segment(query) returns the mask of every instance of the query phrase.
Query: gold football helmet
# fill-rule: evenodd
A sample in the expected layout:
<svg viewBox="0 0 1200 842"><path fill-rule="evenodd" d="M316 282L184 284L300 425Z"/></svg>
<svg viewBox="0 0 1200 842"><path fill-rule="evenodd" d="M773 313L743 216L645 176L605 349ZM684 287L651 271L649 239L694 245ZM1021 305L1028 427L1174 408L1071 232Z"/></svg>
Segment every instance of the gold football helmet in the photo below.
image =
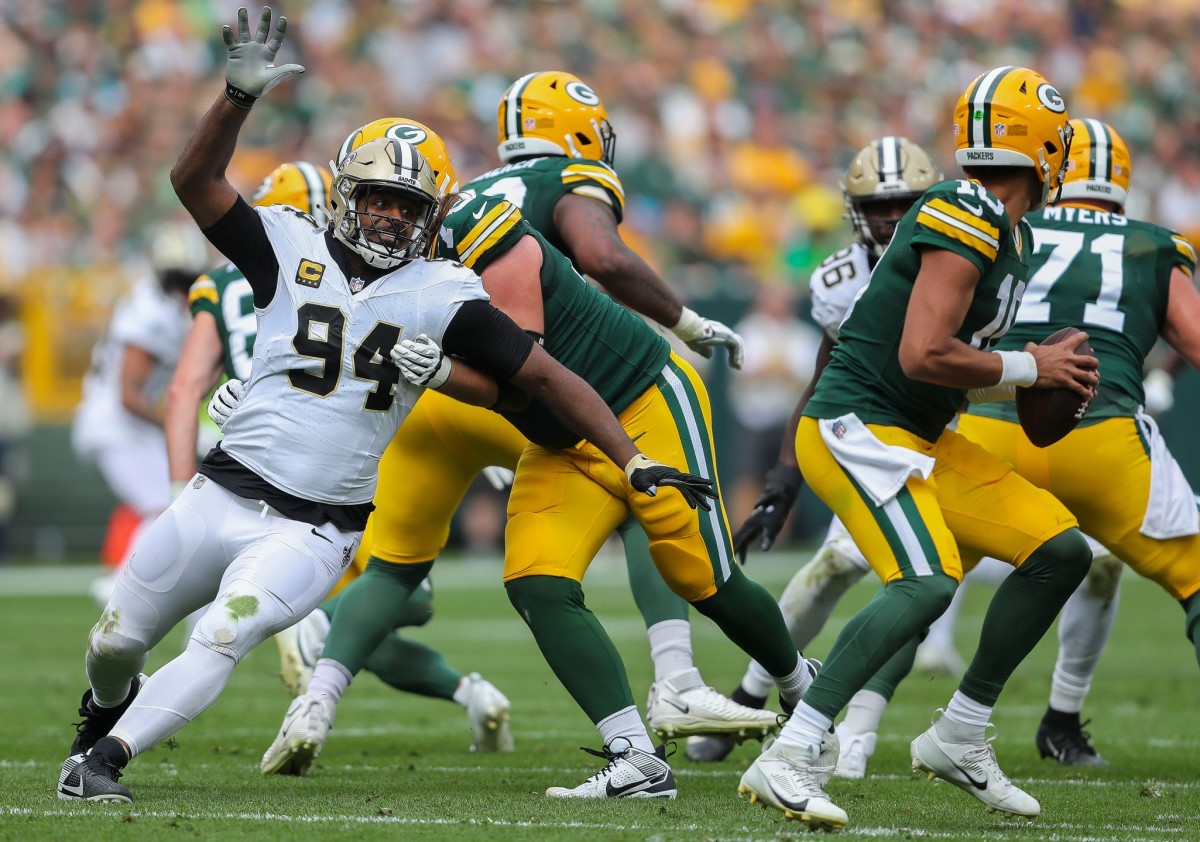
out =
<svg viewBox="0 0 1200 842"><path fill-rule="evenodd" d="M254 206L289 205L309 214L322 227L330 220L327 206L332 177L328 170L308 162L299 160L281 164L266 176L250 198Z"/></svg>
<svg viewBox="0 0 1200 842"><path fill-rule="evenodd" d="M575 75L561 71L545 71L527 74L516 81L505 91L498 108L499 158L506 163L522 157L543 156L562 156L599 160L611 166L614 160L616 136L603 103L595 92Z"/></svg>
<svg viewBox="0 0 1200 842"><path fill-rule="evenodd" d="M376 269L392 269L414 258L430 252L443 216L444 199L439 193L433 169L414 145L388 136L366 142L347 154L333 176L333 187L330 197L334 236ZM407 215L383 211L381 205L405 207Z"/></svg>
<svg viewBox="0 0 1200 842"><path fill-rule="evenodd" d="M898 222L918 198L928 189L943 179L943 175L927 153L918 145L904 137L887 136L875 140L859 151L852 159L841 187L848 217L854 226L856 239L869 249L877 260L893 237Z"/></svg>
<svg viewBox="0 0 1200 842"><path fill-rule="evenodd" d="M995 68L977 77L959 97L954 116L954 129L957 163L964 168L999 166L1032 167L1042 186L1042 198L1037 207L1043 207L1051 193L1062 185L1071 142L1071 128L1065 102L1059 93L1041 74L1027 68L1004 66Z"/></svg>
<svg viewBox="0 0 1200 842"><path fill-rule="evenodd" d="M335 168L339 166L347 155L367 142L382 137L394 138L414 145L433 168L440 195L457 192L459 185L446 144L440 136L429 127L415 120L402 117L380 118L361 127L350 134L339 148L336 161L331 164Z"/></svg>
<svg viewBox="0 0 1200 842"><path fill-rule="evenodd" d="M1123 208L1127 198L1131 175L1131 157L1126 143L1109 124L1095 119L1072 119L1070 123L1074 133L1063 184L1058 199L1090 199L1111 202Z"/></svg>

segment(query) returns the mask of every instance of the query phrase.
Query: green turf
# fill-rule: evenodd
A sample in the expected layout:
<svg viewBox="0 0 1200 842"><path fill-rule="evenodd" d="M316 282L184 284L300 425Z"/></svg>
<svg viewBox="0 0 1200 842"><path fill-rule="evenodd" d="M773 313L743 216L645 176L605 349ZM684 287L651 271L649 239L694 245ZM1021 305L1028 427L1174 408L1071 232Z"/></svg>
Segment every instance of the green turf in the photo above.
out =
<svg viewBox="0 0 1200 842"><path fill-rule="evenodd" d="M451 703L401 696L366 674L348 691L328 746L308 778L262 778L256 767L287 706L270 643L240 665L225 693L202 717L178 735L176 748L161 746L136 759L124 778L137 799L133 807L64 804L55 798L56 775L70 741L79 695L85 687L82 644L98 613L80 592L80 570L0 570L0 664L4 664L0 742L0 839L351 839L374 838L534 840L782 839L804 834L804 828L737 798L737 779L758 748L755 742L739 748L724 764L704 767L674 756L681 796L676 801L554 802L540 794L549 785L576 784L599 766L577 746L598 746L595 731L554 680L499 586L499 566L445 560L435 570L435 620L414 635L441 648L459 669L480 671L511 697L517 752L506 756L472 756L465 714ZM1113 765L1107 770L1070 771L1038 759L1032 738L1045 701L1054 653L1053 633L1015 675L996 712L998 758L1007 772L1042 801L1044 815L1034 824L987 815L982 805L947 785L911 777L907 745L951 695L955 680L914 676L900 689L886 719L869 780L831 783L830 796L851 814L846 839L1200 840L1200 737L1196 737L1200 675L1183 633L1181 609L1153 586L1128 575L1114 640L1102 664L1088 708L1096 743ZM647 644L618 563L606 555L586 582L587 597L625 655L637 699L642 699L651 674ZM744 661L704 618L696 619L694 635L697 659L709 682L727 692L739 677ZM800 557L759 555L747 571L778 593ZM959 631L960 648L969 652L991 589L980 585L971 593ZM873 585L862 584L850 593L836 619L809 654L825 653L842 619L871 595ZM151 659L152 669L176 653L182 638L172 636Z"/></svg>

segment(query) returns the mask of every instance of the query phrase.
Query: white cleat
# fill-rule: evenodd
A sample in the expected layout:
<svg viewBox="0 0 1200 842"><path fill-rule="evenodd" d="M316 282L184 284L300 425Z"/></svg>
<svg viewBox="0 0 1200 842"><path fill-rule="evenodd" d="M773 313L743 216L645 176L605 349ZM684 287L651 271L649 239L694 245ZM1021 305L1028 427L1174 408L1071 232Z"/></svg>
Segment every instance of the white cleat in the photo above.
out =
<svg viewBox="0 0 1200 842"><path fill-rule="evenodd" d="M629 747L619 751L613 751L613 744L627 742L618 737L601 751L584 748L586 752L606 759L608 763L604 768L575 788L551 787L546 790L546 796L555 798L676 798L677 790L672 771L663 754L664 746L660 747L653 753Z"/></svg>
<svg viewBox="0 0 1200 842"><path fill-rule="evenodd" d="M473 735L473 740L470 751L480 753L509 753L515 750L510 725L511 702L496 687L476 673L472 673L464 678L468 682L466 707Z"/></svg>
<svg viewBox="0 0 1200 842"><path fill-rule="evenodd" d="M294 625L277 633L274 637L280 656L280 676L289 693L294 697L305 693L317 661L321 656L331 623L324 611L316 609Z"/></svg>
<svg viewBox="0 0 1200 842"><path fill-rule="evenodd" d="M738 789L739 796L748 798L751 804L759 803L780 810L788 820L800 820L812 828L829 831L838 830L845 826L848 820L846 812L832 802L824 791L821 779L828 779L833 768L818 766L820 750L816 745L805 749L781 745L777 739L762 752L742 777Z"/></svg>
<svg viewBox="0 0 1200 842"><path fill-rule="evenodd" d="M850 779L863 779L866 775L868 761L875 751L877 740L877 732L861 733L851 733L840 724L835 728L841 744L833 776Z"/></svg>
<svg viewBox="0 0 1200 842"><path fill-rule="evenodd" d="M922 673L939 675L959 676L965 671L964 659L952 645L940 645L923 642L918 647L914 660L913 669Z"/></svg>
<svg viewBox="0 0 1200 842"><path fill-rule="evenodd" d="M932 726L910 744L913 771L928 773L929 779L940 778L958 787L986 804L989 812L999 811L1008 816L1038 817L1041 806L1037 800L1012 783L1000 768L990 739L969 743L947 743L936 734L936 726Z"/></svg>
<svg viewBox="0 0 1200 842"><path fill-rule="evenodd" d="M288 709L277 737L263 756L260 766L262 774L305 775L322 749L335 720L336 708L333 702L326 698L316 699L306 694L294 699Z"/></svg>
<svg viewBox="0 0 1200 842"><path fill-rule="evenodd" d="M738 704L705 684L697 669L692 668L667 677L651 686L647 707L647 721L651 729L663 740L694 735L724 735L739 741L749 738L761 739L779 730L778 715L772 711L753 708Z"/></svg>

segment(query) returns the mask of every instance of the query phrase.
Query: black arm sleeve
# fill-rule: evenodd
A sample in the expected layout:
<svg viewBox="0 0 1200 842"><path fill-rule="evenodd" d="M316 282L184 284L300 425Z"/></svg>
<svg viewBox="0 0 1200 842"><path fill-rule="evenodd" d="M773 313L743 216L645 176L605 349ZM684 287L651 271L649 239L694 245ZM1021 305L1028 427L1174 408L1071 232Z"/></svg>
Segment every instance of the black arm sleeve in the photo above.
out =
<svg viewBox="0 0 1200 842"><path fill-rule="evenodd" d="M448 326L443 337L443 350L450 355L461 358L502 383L507 381L523 366L534 346L534 340L504 313L485 301L472 300L462 304Z"/></svg>
<svg viewBox="0 0 1200 842"><path fill-rule="evenodd" d="M264 308L270 304L277 288L279 267L278 261L259 215L239 196L228 212L215 224L202 232L211 243L242 272L252 288L255 308Z"/></svg>

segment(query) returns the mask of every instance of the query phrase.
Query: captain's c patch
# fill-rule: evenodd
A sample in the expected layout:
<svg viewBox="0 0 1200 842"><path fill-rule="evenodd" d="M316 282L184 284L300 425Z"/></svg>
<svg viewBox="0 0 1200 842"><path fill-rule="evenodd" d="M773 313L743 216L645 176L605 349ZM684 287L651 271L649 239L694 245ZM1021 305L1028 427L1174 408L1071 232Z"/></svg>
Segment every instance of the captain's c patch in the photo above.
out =
<svg viewBox="0 0 1200 842"><path fill-rule="evenodd" d="M300 263L294 280L297 284L314 288L319 287L325 270L325 265L304 258Z"/></svg>

